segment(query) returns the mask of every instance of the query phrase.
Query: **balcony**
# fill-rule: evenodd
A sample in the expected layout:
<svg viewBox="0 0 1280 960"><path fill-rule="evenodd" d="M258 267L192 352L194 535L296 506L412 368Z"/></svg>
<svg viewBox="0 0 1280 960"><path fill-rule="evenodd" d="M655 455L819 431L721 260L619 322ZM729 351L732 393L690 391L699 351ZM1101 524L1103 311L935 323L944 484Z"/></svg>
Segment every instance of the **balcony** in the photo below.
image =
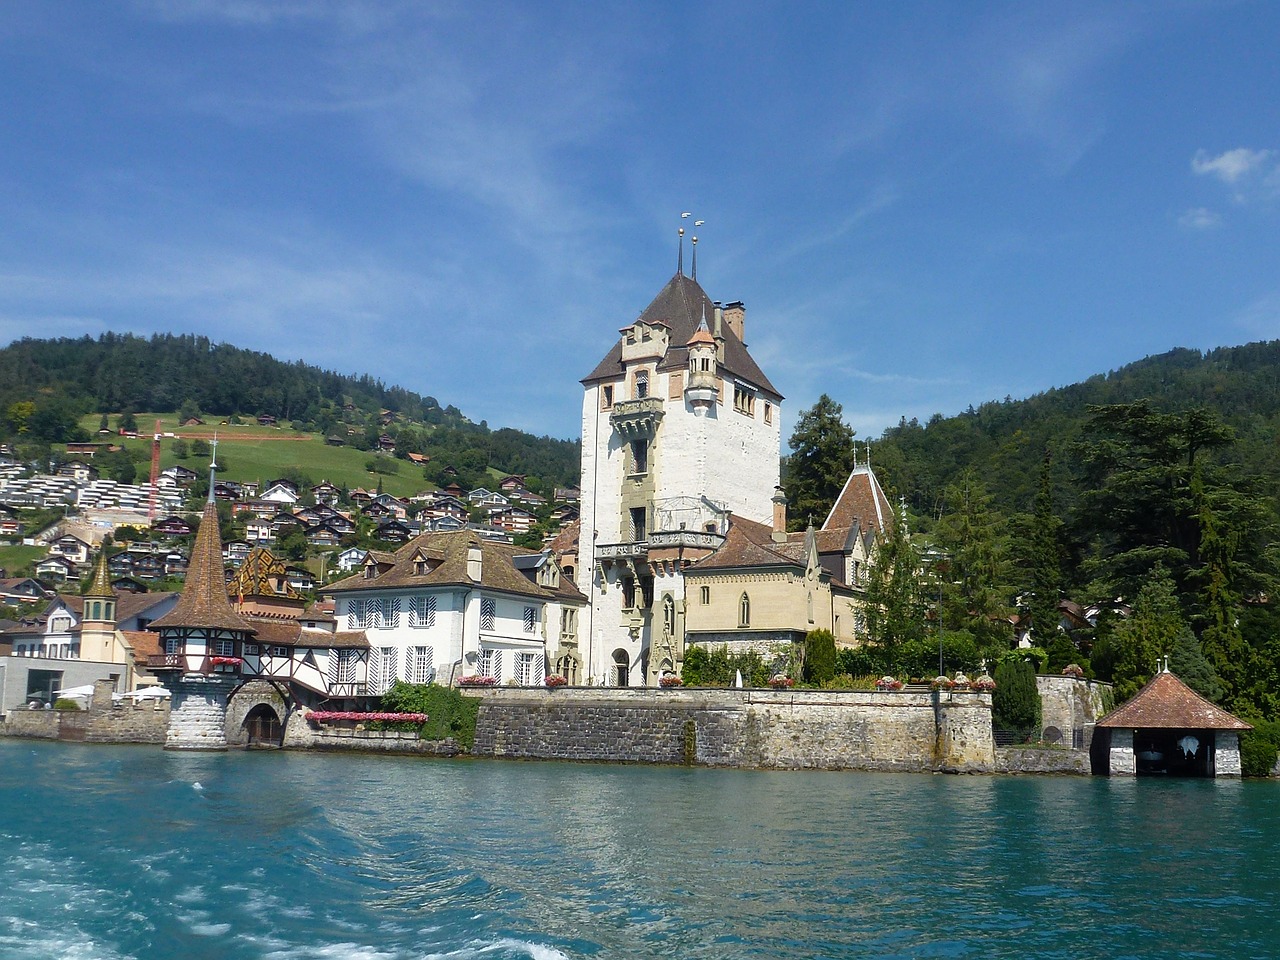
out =
<svg viewBox="0 0 1280 960"><path fill-rule="evenodd" d="M597 560L622 560L645 559L649 548L649 540L640 540L625 543L607 544L597 544L595 550L595 556Z"/></svg>
<svg viewBox="0 0 1280 960"><path fill-rule="evenodd" d="M621 401L614 404L610 414L610 419L613 426L626 439L652 437L663 414L663 402L654 396L641 399Z"/></svg>
<svg viewBox="0 0 1280 960"><path fill-rule="evenodd" d="M720 547L723 543L725 538L721 534L694 530L674 530L649 533L648 543L649 549L666 548L690 548L714 550Z"/></svg>

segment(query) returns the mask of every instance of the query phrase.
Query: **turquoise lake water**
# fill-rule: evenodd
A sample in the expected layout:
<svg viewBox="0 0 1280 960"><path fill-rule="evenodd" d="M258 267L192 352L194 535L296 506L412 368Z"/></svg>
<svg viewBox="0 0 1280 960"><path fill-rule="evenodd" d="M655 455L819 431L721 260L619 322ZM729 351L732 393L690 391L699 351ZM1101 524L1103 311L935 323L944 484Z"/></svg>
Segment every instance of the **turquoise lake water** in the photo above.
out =
<svg viewBox="0 0 1280 960"><path fill-rule="evenodd" d="M1280 957L1280 787L1271 783L760 772L272 753L183 755L157 749L0 741L0 959L230 958L394 960L510 958L1117 957Z"/></svg>

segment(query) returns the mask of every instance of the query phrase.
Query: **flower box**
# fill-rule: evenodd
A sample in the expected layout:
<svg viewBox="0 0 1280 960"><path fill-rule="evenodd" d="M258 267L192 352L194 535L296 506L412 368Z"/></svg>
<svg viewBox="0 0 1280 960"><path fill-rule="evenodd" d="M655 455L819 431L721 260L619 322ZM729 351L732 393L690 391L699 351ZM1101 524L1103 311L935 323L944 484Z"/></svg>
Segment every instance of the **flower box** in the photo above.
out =
<svg viewBox="0 0 1280 960"><path fill-rule="evenodd" d="M497 678L491 676L473 675L459 678L457 682L458 686L465 687L487 687L494 686L497 682Z"/></svg>
<svg viewBox="0 0 1280 960"><path fill-rule="evenodd" d="M795 684L795 680L788 676L772 676L767 683L774 689L787 689L792 688Z"/></svg>
<svg viewBox="0 0 1280 960"><path fill-rule="evenodd" d="M972 681L971 685L972 689L982 692L992 692L996 687L996 683L992 677L983 675Z"/></svg>
<svg viewBox="0 0 1280 960"><path fill-rule="evenodd" d="M547 675L544 680L546 688L554 688L568 685L568 679L561 675Z"/></svg>
<svg viewBox="0 0 1280 960"><path fill-rule="evenodd" d="M348 711L312 711L307 714L308 720L315 723L322 723L332 721L387 722L425 723L429 717L423 713L364 712Z"/></svg>
<svg viewBox="0 0 1280 960"><path fill-rule="evenodd" d="M903 681L897 679L891 676L885 676L876 681L876 689L883 691L898 691L902 690L904 686Z"/></svg>
<svg viewBox="0 0 1280 960"><path fill-rule="evenodd" d="M233 656L214 656L209 659L213 666L238 666L242 664L242 658Z"/></svg>
<svg viewBox="0 0 1280 960"><path fill-rule="evenodd" d="M659 680L659 685L664 688L673 688L683 686L683 681L679 676L673 675L664 675Z"/></svg>
<svg viewBox="0 0 1280 960"><path fill-rule="evenodd" d="M930 685L933 690L946 691L953 690L956 686L956 681L941 675L933 679Z"/></svg>

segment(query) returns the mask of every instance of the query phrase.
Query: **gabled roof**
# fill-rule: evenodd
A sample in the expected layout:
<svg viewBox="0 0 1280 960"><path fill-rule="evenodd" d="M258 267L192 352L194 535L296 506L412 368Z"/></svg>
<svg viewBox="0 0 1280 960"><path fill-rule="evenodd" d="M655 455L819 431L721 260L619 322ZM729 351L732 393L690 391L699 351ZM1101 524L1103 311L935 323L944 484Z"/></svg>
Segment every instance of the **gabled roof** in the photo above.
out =
<svg viewBox="0 0 1280 960"><path fill-rule="evenodd" d="M1159 673L1140 690L1133 698L1098 721L1097 726L1102 728L1248 730L1253 727L1202 697L1173 674L1166 670Z"/></svg>
<svg viewBox="0 0 1280 960"><path fill-rule="evenodd" d="M361 591L434 586L474 586L467 574L469 548L479 546L481 553L481 586L497 591L549 600L558 599L584 602L586 597L566 578L561 576L558 587L543 587L516 567L515 557L529 554L528 549L488 539L471 530L421 534L391 554L369 552L381 563L389 563L389 567L368 578L365 570L324 588L324 593L338 594ZM426 557L441 557L426 573L418 573L414 559L420 554Z"/></svg>
<svg viewBox="0 0 1280 960"><path fill-rule="evenodd" d="M894 521L893 508L870 467L862 466L854 468L822 526L823 530L847 528L857 525L864 531L878 535L885 533L890 529Z"/></svg>
<svg viewBox="0 0 1280 960"><path fill-rule="evenodd" d="M177 604L172 611L149 625L151 629L180 627L225 629L253 633L255 628L232 608L227 592L223 564L216 506L211 500L206 505L201 523L192 550L184 588Z"/></svg>
<svg viewBox="0 0 1280 960"><path fill-rule="evenodd" d="M695 280L677 272L639 317L640 321L656 325L661 324L671 328L668 350L658 366L659 370L684 369L688 363L687 343L695 334L703 318L711 318L714 314L714 304ZM721 326L724 339L724 357L719 366L724 373L738 377L780 398L781 396L748 353L747 348L726 322ZM622 373L622 353L623 339L619 338L610 351L591 373L581 381L585 384L618 378Z"/></svg>
<svg viewBox="0 0 1280 960"><path fill-rule="evenodd" d="M777 543L772 540L772 528L764 524L733 516L723 544L715 552L688 567L691 572L700 572L747 567L776 566L804 566L804 560L795 556L796 551L787 543Z"/></svg>

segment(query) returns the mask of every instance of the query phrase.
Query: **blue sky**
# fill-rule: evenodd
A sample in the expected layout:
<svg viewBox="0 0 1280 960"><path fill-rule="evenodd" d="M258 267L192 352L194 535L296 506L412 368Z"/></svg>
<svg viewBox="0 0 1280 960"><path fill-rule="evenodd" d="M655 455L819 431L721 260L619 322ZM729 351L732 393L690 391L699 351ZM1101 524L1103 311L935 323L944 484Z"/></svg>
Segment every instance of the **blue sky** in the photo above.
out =
<svg viewBox="0 0 1280 960"><path fill-rule="evenodd" d="M746 301L748 345L787 400L784 428L824 391L836 398L861 437L899 421L1062 385L1175 346L1207 347L1280 337L1280 5L1272 3L630 3L608 4L158 0L0 5L0 338L95 335L106 330L191 332L429 393L478 419L564 437L579 433L581 379L674 272L680 211L700 217L699 279L713 298Z"/></svg>

